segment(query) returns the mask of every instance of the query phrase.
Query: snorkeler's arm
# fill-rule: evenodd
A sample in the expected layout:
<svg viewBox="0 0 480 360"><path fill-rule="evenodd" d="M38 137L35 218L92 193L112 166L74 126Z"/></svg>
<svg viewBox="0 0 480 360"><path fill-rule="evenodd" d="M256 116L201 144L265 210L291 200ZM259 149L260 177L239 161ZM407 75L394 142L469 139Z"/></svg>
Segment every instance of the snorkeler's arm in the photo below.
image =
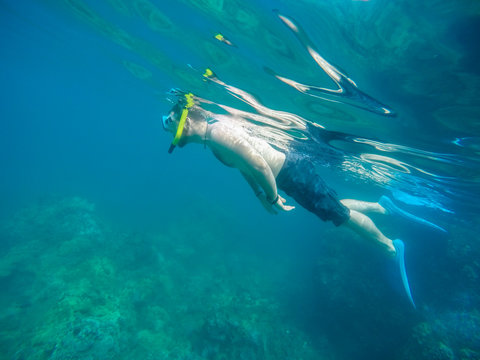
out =
<svg viewBox="0 0 480 360"><path fill-rule="evenodd" d="M243 174L247 174L249 184L255 184L262 188L268 200L272 203L277 196L276 180L270 168L264 158L250 145L241 132L236 129L217 123L211 125L210 136L210 146L216 157L225 164L239 169Z"/></svg>
<svg viewBox="0 0 480 360"><path fill-rule="evenodd" d="M240 171L242 175L250 186L262 205L269 213L274 214L278 214L267 200L265 195L261 188L258 184L252 177L250 174Z"/></svg>
<svg viewBox="0 0 480 360"><path fill-rule="evenodd" d="M260 193L262 193L262 190L258 184L249 174L242 171L240 171L242 175L250 186L257 197Z"/></svg>
<svg viewBox="0 0 480 360"><path fill-rule="evenodd" d="M259 155L247 150L243 155L243 159L246 164L246 168L248 172L256 183L262 188L267 200L272 204L278 195L277 190L276 181L272 172L271 169L263 158Z"/></svg>
<svg viewBox="0 0 480 360"><path fill-rule="evenodd" d="M285 199L277 193L278 199L273 205L272 202L268 200L265 194L260 187L253 177L249 174L241 171L241 173L246 180L249 184L254 192L256 196L262 205L269 213L274 214L278 214L277 210L286 211L294 210L295 206L286 205L286 199Z"/></svg>
<svg viewBox="0 0 480 360"><path fill-rule="evenodd" d="M271 169L265 160L249 143L239 132L231 128L217 123L214 127L212 126L210 133L211 146L214 154L224 162L240 170L252 188L256 193L259 188L263 189L264 194L259 195L259 199L263 202L262 196L265 200L271 206L275 206L278 210L288 211L294 208L283 204L286 201L278 195L277 190L276 181Z"/></svg>

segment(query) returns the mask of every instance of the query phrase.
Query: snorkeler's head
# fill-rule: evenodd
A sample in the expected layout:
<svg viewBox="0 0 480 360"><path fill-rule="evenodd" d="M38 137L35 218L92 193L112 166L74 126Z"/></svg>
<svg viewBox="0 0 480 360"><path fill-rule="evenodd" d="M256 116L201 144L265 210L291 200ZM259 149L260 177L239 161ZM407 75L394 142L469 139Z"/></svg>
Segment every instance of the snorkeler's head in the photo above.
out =
<svg viewBox="0 0 480 360"><path fill-rule="evenodd" d="M170 111L167 115L162 116L162 123L164 130L170 132L174 134L177 130L180 118L181 112L182 109L180 104L178 102Z"/></svg>
<svg viewBox="0 0 480 360"><path fill-rule="evenodd" d="M162 117L162 123L165 130L170 132L174 134L174 138L168 152L172 153L174 149L180 141L191 109L194 105L193 94L189 93L180 97L178 102L172 109L168 115Z"/></svg>

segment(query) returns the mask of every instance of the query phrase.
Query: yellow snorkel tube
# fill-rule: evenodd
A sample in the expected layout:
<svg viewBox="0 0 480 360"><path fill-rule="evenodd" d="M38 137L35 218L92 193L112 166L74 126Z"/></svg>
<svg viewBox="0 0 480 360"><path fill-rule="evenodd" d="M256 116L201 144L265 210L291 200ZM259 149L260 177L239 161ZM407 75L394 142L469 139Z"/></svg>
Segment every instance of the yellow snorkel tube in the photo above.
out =
<svg viewBox="0 0 480 360"><path fill-rule="evenodd" d="M186 121L188 114L190 108L193 107L194 103L193 98L193 93L189 93L184 95L186 100L186 103L182 111L182 112L175 136L172 142L168 151L169 154L171 154L177 145L181 138Z"/></svg>

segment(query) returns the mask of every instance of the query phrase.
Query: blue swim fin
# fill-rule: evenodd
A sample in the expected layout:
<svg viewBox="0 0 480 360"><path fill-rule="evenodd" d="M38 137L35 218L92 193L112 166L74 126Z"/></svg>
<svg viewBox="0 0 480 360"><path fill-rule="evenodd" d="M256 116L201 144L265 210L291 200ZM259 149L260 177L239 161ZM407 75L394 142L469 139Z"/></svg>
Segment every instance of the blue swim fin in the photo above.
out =
<svg viewBox="0 0 480 360"><path fill-rule="evenodd" d="M412 306L416 309L416 306L413 300L410 288L406 271L405 262L405 252L404 248L405 248L403 241L399 239L395 239L397 240L393 240L393 244L396 250L396 254L394 259L395 263L396 270L399 271L405 292Z"/></svg>
<svg viewBox="0 0 480 360"><path fill-rule="evenodd" d="M388 214L395 215L399 216L403 218L416 223L433 229L439 231L443 233L447 233L447 231L439 226L432 223L422 218L418 217L403 210L398 207L394 204L390 198L384 195L380 199L378 202L382 207L386 209Z"/></svg>

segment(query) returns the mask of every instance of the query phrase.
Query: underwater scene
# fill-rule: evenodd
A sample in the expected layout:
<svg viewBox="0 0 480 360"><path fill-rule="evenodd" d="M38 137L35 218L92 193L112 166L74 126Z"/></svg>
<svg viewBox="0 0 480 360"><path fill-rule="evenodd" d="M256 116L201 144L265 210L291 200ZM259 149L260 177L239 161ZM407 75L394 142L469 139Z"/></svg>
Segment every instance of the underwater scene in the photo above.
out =
<svg viewBox="0 0 480 360"><path fill-rule="evenodd" d="M480 360L480 2L476 0L45 0L0 0L0 360L131 360L343 360L352 359L419 360Z"/></svg>

